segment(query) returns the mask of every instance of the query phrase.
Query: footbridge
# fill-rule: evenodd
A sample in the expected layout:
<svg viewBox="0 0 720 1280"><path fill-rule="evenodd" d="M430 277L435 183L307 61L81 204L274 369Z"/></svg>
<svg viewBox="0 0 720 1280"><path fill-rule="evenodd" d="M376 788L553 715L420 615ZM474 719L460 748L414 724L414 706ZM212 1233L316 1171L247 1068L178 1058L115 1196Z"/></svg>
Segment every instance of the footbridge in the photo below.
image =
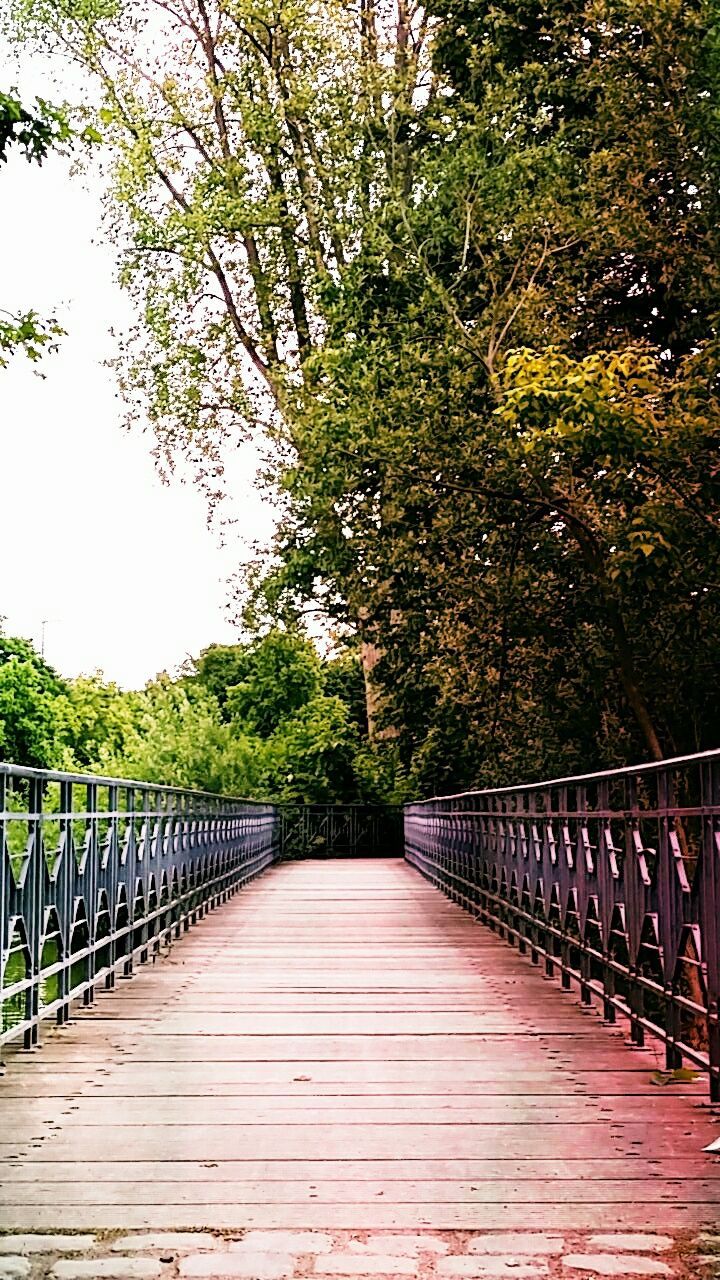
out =
<svg viewBox="0 0 720 1280"><path fill-rule="evenodd" d="M430 800L397 811L348 807L281 808L114 779L1 767L2 1066L0 1081L0 1275L8 1280L161 1277L437 1276L720 1275L720 1066L720 752L632 769Z"/></svg>

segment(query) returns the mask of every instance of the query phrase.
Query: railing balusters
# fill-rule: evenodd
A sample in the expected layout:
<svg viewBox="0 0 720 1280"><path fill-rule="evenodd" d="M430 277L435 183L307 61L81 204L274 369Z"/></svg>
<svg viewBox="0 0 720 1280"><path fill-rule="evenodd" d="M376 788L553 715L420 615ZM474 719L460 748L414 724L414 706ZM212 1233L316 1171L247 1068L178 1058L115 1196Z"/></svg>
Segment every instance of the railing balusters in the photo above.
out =
<svg viewBox="0 0 720 1280"><path fill-rule="evenodd" d="M432 882L537 963L543 957L548 977L559 971L563 988L577 983L583 1004L599 999L606 1022L614 1022L619 1013L629 1019L631 1042L642 1047L647 1034L664 1041L669 1072L686 1062L709 1072L711 1098L720 1102L720 750L663 762L542 783L430 799L405 807L405 857Z"/></svg>
<svg viewBox="0 0 720 1280"><path fill-rule="evenodd" d="M282 857L289 859L318 856L359 857L376 856L402 856L402 811L398 806L354 804L298 804L284 803L279 806L281 823Z"/></svg>
<svg viewBox="0 0 720 1280"><path fill-rule="evenodd" d="M124 780L25 768L0 763L0 1044L20 1039L27 1050L38 1045L40 1022L52 1016L60 1026L68 1019L72 1000L91 1006L98 983L112 988L118 971L130 978L135 962L155 955L162 946L276 860L280 853L280 816L276 806ZM46 830L57 831L57 850L46 841Z"/></svg>

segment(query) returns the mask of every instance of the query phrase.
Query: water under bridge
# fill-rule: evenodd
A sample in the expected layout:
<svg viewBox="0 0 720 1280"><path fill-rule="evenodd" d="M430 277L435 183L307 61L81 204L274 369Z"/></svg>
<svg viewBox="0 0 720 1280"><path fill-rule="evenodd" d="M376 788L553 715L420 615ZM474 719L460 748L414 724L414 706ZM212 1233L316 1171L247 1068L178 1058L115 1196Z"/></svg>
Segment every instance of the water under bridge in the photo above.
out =
<svg viewBox="0 0 720 1280"><path fill-rule="evenodd" d="M428 801L396 812L348 807L277 808L130 782L2 767L0 774L3 1066L0 1094L0 1277L140 1279L146 1277L423 1276L716 1275L720 1265L720 1155L707 1150L720 1135L720 928L720 756L719 752L660 765Z"/></svg>

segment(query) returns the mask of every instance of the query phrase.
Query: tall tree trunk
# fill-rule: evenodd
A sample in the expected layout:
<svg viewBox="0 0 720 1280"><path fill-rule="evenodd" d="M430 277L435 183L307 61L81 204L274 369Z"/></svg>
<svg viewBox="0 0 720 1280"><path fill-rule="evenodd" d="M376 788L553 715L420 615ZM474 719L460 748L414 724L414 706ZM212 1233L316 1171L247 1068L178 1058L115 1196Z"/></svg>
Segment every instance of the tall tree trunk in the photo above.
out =
<svg viewBox="0 0 720 1280"><path fill-rule="evenodd" d="M374 743L377 739L377 720L379 708L379 694L377 686L372 677L372 673L381 656L381 651L375 643L365 639L361 639L361 659L365 688L366 708L369 740Z"/></svg>

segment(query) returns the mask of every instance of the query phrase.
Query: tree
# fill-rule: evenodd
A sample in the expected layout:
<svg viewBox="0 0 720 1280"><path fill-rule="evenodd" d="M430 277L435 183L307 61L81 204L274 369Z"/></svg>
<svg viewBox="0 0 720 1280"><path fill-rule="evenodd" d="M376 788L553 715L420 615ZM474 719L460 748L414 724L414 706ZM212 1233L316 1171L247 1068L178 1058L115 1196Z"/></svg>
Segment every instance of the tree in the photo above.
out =
<svg viewBox="0 0 720 1280"><path fill-rule="evenodd" d="M355 769L355 759L359 744L357 730L351 723L347 708L339 699L318 695L286 719L268 741L268 790L274 798L295 803L345 803L360 799Z"/></svg>
<svg viewBox="0 0 720 1280"><path fill-rule="evenodd" d="M231 729L221 718L216 700L200 686L194 686L185 681L174 682L165 676L150 684L140 693L124 696L133 702L132 724L124 733L120 748L110 739L101 745L92 767L99 772L132 777L146 781L211 791L219 794L263 796L263 769L261 744Z"/></svg>
<svg viewBox="0 0 720 1280"><path fill-rule="evenodd" d="M21 638L0 635L0 754L2 758L17 765L44 768L57 767L61 750L60 725L56 702L65 687L59 676L41 657L29 642Z"/></svg>
<svg viewBox="0 0 720 1280"><path fill-rule="evenodd" d="M112 197L123 258L122 279L137 301L142 322L123 366L127 394L140 396L166 455L184 445L197 457L207 483L215 483L220 441L267 421L270 403L292 440L292 409L308 355L322 342L323 314L397 155L395 130L419 73L426 33L422 17L401 5L397 26L384 31L370 3L358 13L338 0L276 4L223 0L67 5L25 0L12 6L22 33L54 46L85 67L103 95L97 125L116 156Z"/></svg>
<svg viewBox="0 0 720 1280"><path fill-rule="evenodd" d="M319 658L311 642L300 635L274 630L246 648L244 656L245 660L240 680L228 692L228 708L231 715L262 737L268 737L286 719L309 704L320 692L322 676Z"/></svg>
<svg viewBox="0 0 720 1280"><path fill-rule="evenodd" d="M315 382L301 430L300 464L284 474L291 510L277 545L288 589L310 594L318 581L352 613L363 606L383 652L373 676L382 686L384 720L398 728L421 785L470 782L578 767L710 745L718 710L701 695L697 672L717 669L717 438L717 159L709 145L718 74L706 7L691 2L548 5L529 1L470 5L440 4L434 63L446 92L418 110L410 193L395 190L343 280L323 349L312 359Z"/></svg>
<svg viewBox="0 0 720 1280"><path fill-rule="evenodd" d="M303 706L321 690L321 667L317 653L312 643L298 633L273 629L266 635L244 645L228 646L213 645L203 651L194 665L195 678L216 697L226 719L236 719L265 738L269 736L284 718Z"/></svg>
<svg viewBox="0 0 720 1280"><path fill-rule="evenodd" d="M247 667L246 646L213 644L202 650L197 659L192 660L188 666L189 678L197 680L217 700L223 719L229 719L228 698L229 691L244 678Z"/></svg>
<svg viewBox="0 0 720 1280"><path fill-rule="evenodd" d="M42 99L37 99L34 111L27 109L18 98L16 89L7 94L0 91L0 164L7 161L9 147L18 147L29 162L42 163L50 150L64 144L71 136L71 130L64 112Z"/></svg>
<svg viewBox="0 0 720 1280"><path fill-rule="evenodd" d="M351 722L355 724L362 737L366 737L368 733L366 691L360 654L352 647L328 658L322 663L322 688L325 696L338 698L347 708Z"/></svg>
<svg viewBox="0 0 720 1280"><path fill-rule="evenodd" d="M397 9L368 0L349 6L340 0L269 3L230 0L58 5L47 0L7 0L21 36L59 50L87 71L103 97L96 124L116 157L110 203L122 261L121 278L138 305L139 323L118 365L132 419L142 412L156 431L160 464L172 468L178 449L192 457L198 479L214 503L222 490L223 445L270 427L279 455L293 466L302 447L296 428L298 396L304 391L312 353L323 346L328 309L386 190L408 187L413 103L429 76L427 53L428 22L421 8L398 0ZM362 631L364 612L353 614L352 625Z"/></svg>
<svg viewBox="0 0 720 1280"><path fill-rule="evenodd" d="M74 769L92 769L103 759L122 759L126 751L126 743L133 736L137 717L143 709L143 694L123 692L115 683L105 681L100 671L90 675L82 675L68 682L57 698L55 710L59 720L66 762Z"/></svg>
<svg viewBox="0 0 720 1280"><path fill-rule="evenodd" d="M302 803L351 801L370 794L377 798L380 788L368 760L357 760L368 727L364 718L364 690L359 661L349 655L321 660L312 642L299 632L274 629L242 646L209 646L194 663L194 680L216 698L232 739L253 742L256 753L255 784L266 797Z"/></svg>

